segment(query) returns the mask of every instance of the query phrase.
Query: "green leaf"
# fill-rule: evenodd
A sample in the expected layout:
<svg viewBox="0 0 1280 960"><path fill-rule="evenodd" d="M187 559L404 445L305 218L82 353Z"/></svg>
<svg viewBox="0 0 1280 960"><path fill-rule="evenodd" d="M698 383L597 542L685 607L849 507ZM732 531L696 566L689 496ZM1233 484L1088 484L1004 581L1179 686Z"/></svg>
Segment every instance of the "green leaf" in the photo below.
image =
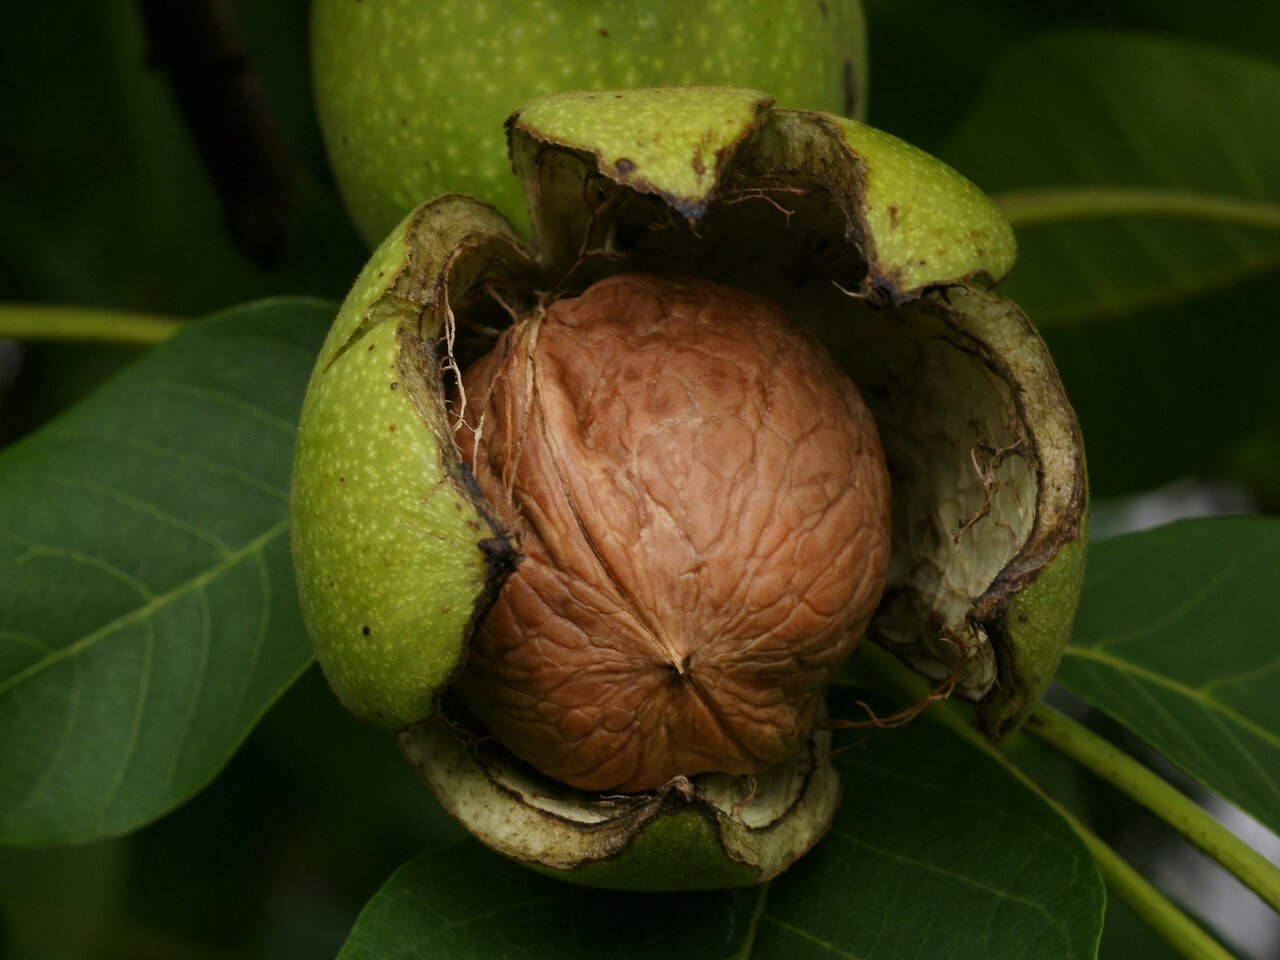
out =
<svg viewBox="0 0 1280 960"><path fill-rule="evenodd" d="M1164 32L1176 32L1195 39L1243 49L1274 59L1276 55L1276 37L1280 35L1280 6L1273 4L1258 4L1249 8L1247 15L1206 16L1202 0L1123 0L1119 3L1108 3L1104 6L1108 13L1116 11L1130 22L1143 22ZM1086 16L1096 17L1098 10L1088 10Z"/></svg>
<svg viewBox="0 0 1280 960"><path fill-rule="evenodd" d="M1263 275L1225 291L1121 317L1103 318L1094 323L1046 330L1045 337L1081 423L1094 495L1101 496L1151 489L1173 479L1216 470L1239 440L1280 416L1280 397L1275 388L1275 358L1280 355L1280 328L1269 305L1275 296L1275 279Z"/></svg>
<svg viewBox="0 0 1280 960"><path fill-rule="evenodd" d="M196 325L155 350L78 407L0 455L0 841L14 843L68 841L116 834L153 819L189 797L213 777L266 709L307 665L311 656L294 597L287 538L287 494L297 411L332 306L315 300L275 300L240 308Z"/></svg>
<svg viewBox="0 0 1280 960"><path fill-rule="evenodd" d="M1070 32L1031 41L994 67L983 95L942 155L988 190L997 191L1017 227L1020 260L1002 291L1018 302L1044 331L1071 397L1080 410L1095 492L1105 494L1143 489L1214 466L1237 439L1277 412L1269 360L1280 352L1280 330L1270 310L1276 267L1280 265L1280 68L1267 60L1191 43L1135 35Z"/></svg>
<svg viewBox="0 0 1280 960"><path fill-rule="evenodd" d="M790 871L764 889L702 894L624 894L587 889L550 879L513 864L469 841L420 856L400 869L366 907L341 955L344 960L407 960L414 957L569 956L647 957L668 955L739 958L856 956L865 960L895 960L903 956L1083 958L1094 957L1102 921L1103 893L1094 862L1077 836L1051 808L1000 765L966 741L927 718L858 743L848 735L835 758L844 779L845 797L831 833ZM839 716L861 713L847 691L841 691L832 709Z"/></svg>
<svg viewBox="0 0 1280 960"><path fill-rule="evenodd" d="M1190 43L1135 35L1066 32L1028 43L992 70L985 92L942 156L991 192L1035 189L1037 197L1001 195L1019 233L1020 261L1005 290L1043 326L1084 322L1198 294L1280 266L1280 68L1266 60ZM1130 196L1134 188L1149 196L1146 204L1122 204L1098 221L1089 217L1109 196ZM1273 223L1269 230L1236 225L1251 218ZM1056 197L1053 210L1036 209Z"/></svg>
<svg viewBox="0 0 1280 960"><path fill-rule="evenodd" d="M1280 831L1280 609L1275 588L1280 581L1280 519L1220 518L1179 523L1093 545L1075 629L1057 678L1062 684L1136 733L1192 776L1275 831Z"/></svg>

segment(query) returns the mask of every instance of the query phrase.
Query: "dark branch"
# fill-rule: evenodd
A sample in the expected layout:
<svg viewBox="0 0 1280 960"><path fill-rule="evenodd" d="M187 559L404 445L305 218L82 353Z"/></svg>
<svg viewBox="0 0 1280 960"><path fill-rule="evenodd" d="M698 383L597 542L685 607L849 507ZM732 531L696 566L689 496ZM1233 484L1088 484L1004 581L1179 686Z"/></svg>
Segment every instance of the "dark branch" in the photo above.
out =
<svg viewBox="0 0 1280 960"><path fill-rule="evenodd" d="M283 257L299 168L270 106L245 46L232 0L139 0L148 36L151 62L166 72L186 121L222 203L228 228L235 243L255 262L268 268L277 265Z"/></svg>

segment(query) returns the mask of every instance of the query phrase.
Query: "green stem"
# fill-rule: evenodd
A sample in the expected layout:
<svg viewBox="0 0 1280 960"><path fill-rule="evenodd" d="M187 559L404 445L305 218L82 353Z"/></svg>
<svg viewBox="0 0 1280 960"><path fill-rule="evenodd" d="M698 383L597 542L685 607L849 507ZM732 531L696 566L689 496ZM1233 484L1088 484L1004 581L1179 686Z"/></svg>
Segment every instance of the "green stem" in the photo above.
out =
<svg viewBox="0 0 1280 960"><path fill-rule="evenodd" d="M6 338L32 341L93 342L145 347L160 343L182 328L183 323L173 318L129 312L75 307L9 303L0 303L0 339Z"/></svg>
<svg viewBox="0 0 1280 960"><path fill-rule="evenodd" d="M1053 805L1082 838L1093 854L1108 889L1122 901L1176 952L1189 960L1234 960L1233 955L1117 854L1115 850L1048 796L1046 801ZM1010 763L1011 770L1019 770ZM1024 781L1030 783L1023 774Z"/></svg>
<svg viewBox="0 0 1280 960"><path fill-rule="evenodd" d="M1280 912L1280 870L1221 825L1197 804L1178 791L1170 784L1110 743L1054 709L1040 703L1027 719L1024 729L1056 750L1085 767L1149 810L1240 880L1274 909Z"/></svg>
<svg viewBox="0 0 1280 960"><path fill-rule="evenodd" d="M1150 217L1206 220L1224 224L1280 230L1280 205L1269 201L1173 190L1103 187L1059 188L1009 191L992 195L995 201L1015 228L1072 221L1132 217Z"/></svg>
<svg viewBox="0 0 1280 960"><path fill-rule="evenodd" d="M1094 857L1108 890L1122 901L1178 954L1188 960L1235 960L1232 954L1157 888L1119 856L1117 852L1065 808L1002 752L988 745L989 752L1020 780L1038 793L1080 836Z"/></svg>
<svg viewBox="0 0 1280 960"><path fill-rule="evenodd" d="M904 665L897 657L870 641L863 641L857 648L851 673L863 682L870 680L909 703L917 702L929 695L933 687L927 680ZM990 743L972 724L953 700L943 700L932 704L928 710L930 716L981 749L992 751Z"/></svg>
<svg viewBox="0 0 1280 960"><path fill-rule="evenodd" d="M760 923L764 915L771 883L762 884L759 889L751 916L748 922L747 930L736 956L740 960L746 960L752 956L759 929Z"/></svg>
<svg viewBox="0 0 1280 960"><path fill-rule="evenodd" d="M969 723L962 708L953 699L931 704L928 714L984 751L1052 806L1080 836L1093 855L1109 891L1127 905L1179 955L1187 960L1233 960L1232 956L1207 932L1129 865L1088 827L1076 818L1000 750L995 747ZM931 689L929 683L903 665L897 658L870 643L859 645L854 671L873 678L911 702L921 700Z"/></svg>

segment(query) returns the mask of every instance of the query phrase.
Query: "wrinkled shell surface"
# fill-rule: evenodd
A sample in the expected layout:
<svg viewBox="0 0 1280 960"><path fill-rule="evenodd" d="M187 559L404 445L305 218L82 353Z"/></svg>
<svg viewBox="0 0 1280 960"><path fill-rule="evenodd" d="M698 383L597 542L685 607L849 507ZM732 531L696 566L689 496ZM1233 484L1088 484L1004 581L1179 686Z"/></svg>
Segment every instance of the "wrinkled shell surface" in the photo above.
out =
<svg viewBox="0 0 1280 960"><path fill-rule="evenodd" d="M765 299L707 281L634 274L611 278L518 322L463 378L466 405L458 442L486 497L519 545L522 559L476 634L457 691L470 710L513 752L556 780L587 790L630 792L657 788L675 776L706 772L757 773L796 754L805 743L833 669L851 652L881 597L890 550L890 485L875 425L854 385L818 344Z"/></svg>

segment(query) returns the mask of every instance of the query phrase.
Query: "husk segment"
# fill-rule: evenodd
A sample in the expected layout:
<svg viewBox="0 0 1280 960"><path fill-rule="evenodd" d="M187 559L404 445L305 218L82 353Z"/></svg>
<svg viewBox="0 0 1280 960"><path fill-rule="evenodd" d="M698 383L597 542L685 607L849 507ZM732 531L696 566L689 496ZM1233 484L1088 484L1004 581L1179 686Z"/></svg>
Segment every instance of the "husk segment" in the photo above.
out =
<svg viewBox="0 0 1280 960"><path fill-rule="evenodd" d="M453 309L475 300L480 290L500 274L505 283L528 276L532 258L503 219L491 209L465 197L444 197L418 208L384 241L356 282L324 344L303 404L291 492L292 542L302 610L326 676L342 703L356 715L394 730L433 714L436 694L459 667L472 622L483 613L513 561L510 548L458 460L442 399L439 340L453 328Z"/></svg>
<svg viewBox="0 0 1280 960"><path fill-rule="evenodd" d="M1039 697L1055 670L1073 613L1082 565L1085 477L1078 427L1046 348L1020 309L985 289L1008 273L1016 256L1012 231L991 200L947 165L888 135L852 121L806 111L773 109L764 95L718 89L562 95L539 102L509 120L513 164L523 182L544 265L570 295L606 275L641 270L692 273L768 296L820 334L858 383L879 424L895 487L894 553L885 600L868 634L922 672L939 679L960 670L959 694L975 702L977 723L993 737L1011 728ZM706 115L707 126L629 123L629 117L662 116L668 105L682 117Z"/></svg>
<svg viewBox="0 0 1280 960"><path fill-rule="evenodd" d="M400 747L449 812L494 849L520 862L594 886L636 889L710 889L757 884L779 874L826 832L840 800L840 781L828 758L830 734L818 732L803 755L756 778L709 775L676 779L654 793L601 797L562 786L519 763L475 729L441 717L400 732Z"/></svg>
<svg viewBox="0 0 1280 960"><path fill-rule="evenodd" d="M849 371L877 419L894 487L893 551L886 593L868 635L929 677L958 676L957 691L975 703L977 724L994 737L1011 728L1039 697L1056 667L1079 590L1086 486L1078 429L1044 344L1016 306L987 290L1014 262L1013 234L991 201L950 168L884 133L828 115L778 108L754 90L689 89L565 95L538 102L508 120L512 159L529 201L538 253L535 257L497 213L465 198L443 197L415 210L379 249L348 299L323 350L304 408L295 472L294 545L303 608L329 681L352 711L398 731L402 748L453 815L506 855L589 884L656 888L729 886L757 882L781 871L823 835L838 803L839 785L819 737L805 756L768 774L763 790L715 776L680 780L653 794L603 799L568 790L530 773L470 729L457 710L438 711L438 697L462 662L468 637L515 558L456 457L440 377L460 330L501 325L501 309L528 309L617 273L643 271L695 274L766 296L815 330Z"/></svg>

